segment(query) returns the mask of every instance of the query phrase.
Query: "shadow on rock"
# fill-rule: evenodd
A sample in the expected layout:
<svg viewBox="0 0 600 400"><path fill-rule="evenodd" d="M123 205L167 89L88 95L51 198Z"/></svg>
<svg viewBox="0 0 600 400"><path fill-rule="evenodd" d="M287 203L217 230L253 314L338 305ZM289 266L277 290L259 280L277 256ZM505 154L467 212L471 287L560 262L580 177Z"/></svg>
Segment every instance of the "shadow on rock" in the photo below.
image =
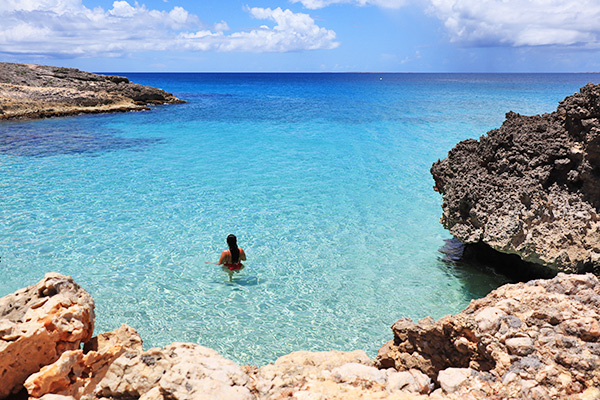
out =
<svg viewBox="0 0 600 400"><path fill-rule="evenodd" d="M554 277L557 273L539 265L524 261L517 255L513 254L504 254L493 249L484 243L472 244L465 244L456 238L445 240L444 246L438 250L443 254L441 259L455 274L461 276L463 275L471 280L474 275L486 275L500 284L509 283L524 282L542 278L546 279ZM485 296L489 290L480 297ZM466 282L471 285L473 282Z"/></svg>

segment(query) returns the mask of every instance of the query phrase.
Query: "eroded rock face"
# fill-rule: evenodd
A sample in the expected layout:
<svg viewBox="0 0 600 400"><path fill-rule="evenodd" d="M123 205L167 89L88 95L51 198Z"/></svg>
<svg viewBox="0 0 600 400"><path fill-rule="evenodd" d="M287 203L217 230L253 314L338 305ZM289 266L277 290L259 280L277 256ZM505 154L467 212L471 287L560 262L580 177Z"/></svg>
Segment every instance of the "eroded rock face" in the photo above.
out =
<svg viewBox="0 0 600 400"><path fill-rule="evenodd" d="M92 336L94 321L94 302L90 295L69 277L55 273L48 273L39 283L0 298L0 383L0 399L10 394L18 392L29 375L40 370L41 367L55 362L63 352L79 348L80 344L89 340Z"/></svg>
<svg viewBox="0 0 600 400"><path fill-rule="evenodd" d="M468 395L475 399L496 398L568 398L573 395L584 396L600 395L596 389L600 387L600 281L593 274L571 275L560 273L556 278L502 286L482 299L475 300L461 313L434 321L428 317L417 324L404 318L393 325L394 339L381 348L375 363L380 368L394 368L399 371L417 369L431 377L440 388L432 396L442 395L446 398L464 398Z"/></svg>
<svg viewBox="0 0 600 400"><path fill-rule="evenodd" d="M438 191L443 194L443 213L441 221L451 234L468 244L483 243L502 253L517 254L525 261L546 266L552 271L579 272L598 270L600 266L600 139L600 85L588 84L577 93L562 101L555 112L538 116L524 116L509 112L502 126L477 140L460 141L449 153L446 159L436 162L431 170Z"/></svg>
<svg viewBox="0 0 600 400"><path fill-rule="evenodd" d="M171 94L159 89L132 83L125 77L100 75L81 71L77 69L27 64L0 63L0 120L23 118L32 119L86 113L94 113L124 111L147 110L149 104L179 103L183 102Z"/></svg>
<svg viewBox="0 0 600 400"><path fill-rule="evenodd" d="M49 395L55 395L70 396L77 399L92 399L97 386L104 378L109 368L114 361L121 356L133 358L142 352L142 340L135 330L124 323L120 328L114 331L102 334L85 344L84 350L73 350L65 352L55 363L44 367L38 372L30 376L24 384L31 398L39 398Z"/></svg>

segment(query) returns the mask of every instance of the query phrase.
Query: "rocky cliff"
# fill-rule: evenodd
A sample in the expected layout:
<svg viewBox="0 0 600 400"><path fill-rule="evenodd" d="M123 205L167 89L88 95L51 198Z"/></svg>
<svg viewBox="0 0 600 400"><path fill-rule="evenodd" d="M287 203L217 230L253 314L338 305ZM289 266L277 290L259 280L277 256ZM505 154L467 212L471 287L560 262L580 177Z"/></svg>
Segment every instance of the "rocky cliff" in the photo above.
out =
<svg viewBox="0 0 600 400"><path fill-rule="evenodd" d="M523 116L509 111L501 127L489 132L478 140L466 140L459 143L449 153L446 159L436 162L431 169L437 190L443 194L443 213L441 222L453 235L468 245L482 244L502 253L519 255L526 262L545 267L547 272L554 274L559 271L571 272L600 271L600 85L588 84L577 93L564 99L554 113L532 116Z"/></svg>
<svg viewBox="0 0 600 400"><path fill-rule="evenodd" d="M132 83L125 77L100 75L81 71L77 69L37 65L5 63L0 63L0 120L17 119L31 119L87 113L116 112L147 110L149 104L179 103L183 102L171 94L159 89Z"/></svg>
<svg viewBox="0 0 600 400"><path fill-rule="evenodd" d="M177 343L144 351L140 336L128 326L90 338L93 321L93 303L89 295L69 278L58 274L48 274L41 282L0 299L0 400L20 390L26 391L30 399L59 400L110 400L125 399L160 400L225 399L229 400L320 399L387 399L392 400L425 399L556 399L586 400L600 399L600 281L593 275L559 275L552 279L503 286L482 299L473 301L463 312L434 321L430 317L416 323L405 318L392 326L394 338L381 348L374 362L362 351L295 352L281 357L273 363L260 367L238 365L212 350L197 344Z"/></svg>

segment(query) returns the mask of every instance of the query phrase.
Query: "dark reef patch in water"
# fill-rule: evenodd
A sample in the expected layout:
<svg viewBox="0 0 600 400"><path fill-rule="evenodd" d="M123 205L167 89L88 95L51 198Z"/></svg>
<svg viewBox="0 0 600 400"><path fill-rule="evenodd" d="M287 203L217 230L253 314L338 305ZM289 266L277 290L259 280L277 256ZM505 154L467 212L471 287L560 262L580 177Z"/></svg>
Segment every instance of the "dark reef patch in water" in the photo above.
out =
<svg viewBox="0 0 600 400"><path fill-rule="evenodd" d="M0 127L0 154L27 157L44 157L60 155L97 155L101 153L122 150L139 150L163 141L158 138L123 138L109 131L98 132L91 127L89 129L83 126L76 127L70 124L66 126L41 126L35 123L19 123L17 124L7 124Z"/></svg>

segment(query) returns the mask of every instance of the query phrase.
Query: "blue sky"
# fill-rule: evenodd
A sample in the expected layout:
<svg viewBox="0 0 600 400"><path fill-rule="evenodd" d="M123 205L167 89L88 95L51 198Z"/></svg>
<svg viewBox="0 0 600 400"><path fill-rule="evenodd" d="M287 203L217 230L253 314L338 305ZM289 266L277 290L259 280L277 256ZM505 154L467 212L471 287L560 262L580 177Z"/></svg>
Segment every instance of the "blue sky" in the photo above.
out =
<svg viewBox="0 0 600 400"><path fill-rule="evenodd" d="M570 72L600 71L600 0L228 0L117 0L0 0L0 61L47 64L72 67L99 72L109 71L238 72L244 71L285 72Z"/></svg>

